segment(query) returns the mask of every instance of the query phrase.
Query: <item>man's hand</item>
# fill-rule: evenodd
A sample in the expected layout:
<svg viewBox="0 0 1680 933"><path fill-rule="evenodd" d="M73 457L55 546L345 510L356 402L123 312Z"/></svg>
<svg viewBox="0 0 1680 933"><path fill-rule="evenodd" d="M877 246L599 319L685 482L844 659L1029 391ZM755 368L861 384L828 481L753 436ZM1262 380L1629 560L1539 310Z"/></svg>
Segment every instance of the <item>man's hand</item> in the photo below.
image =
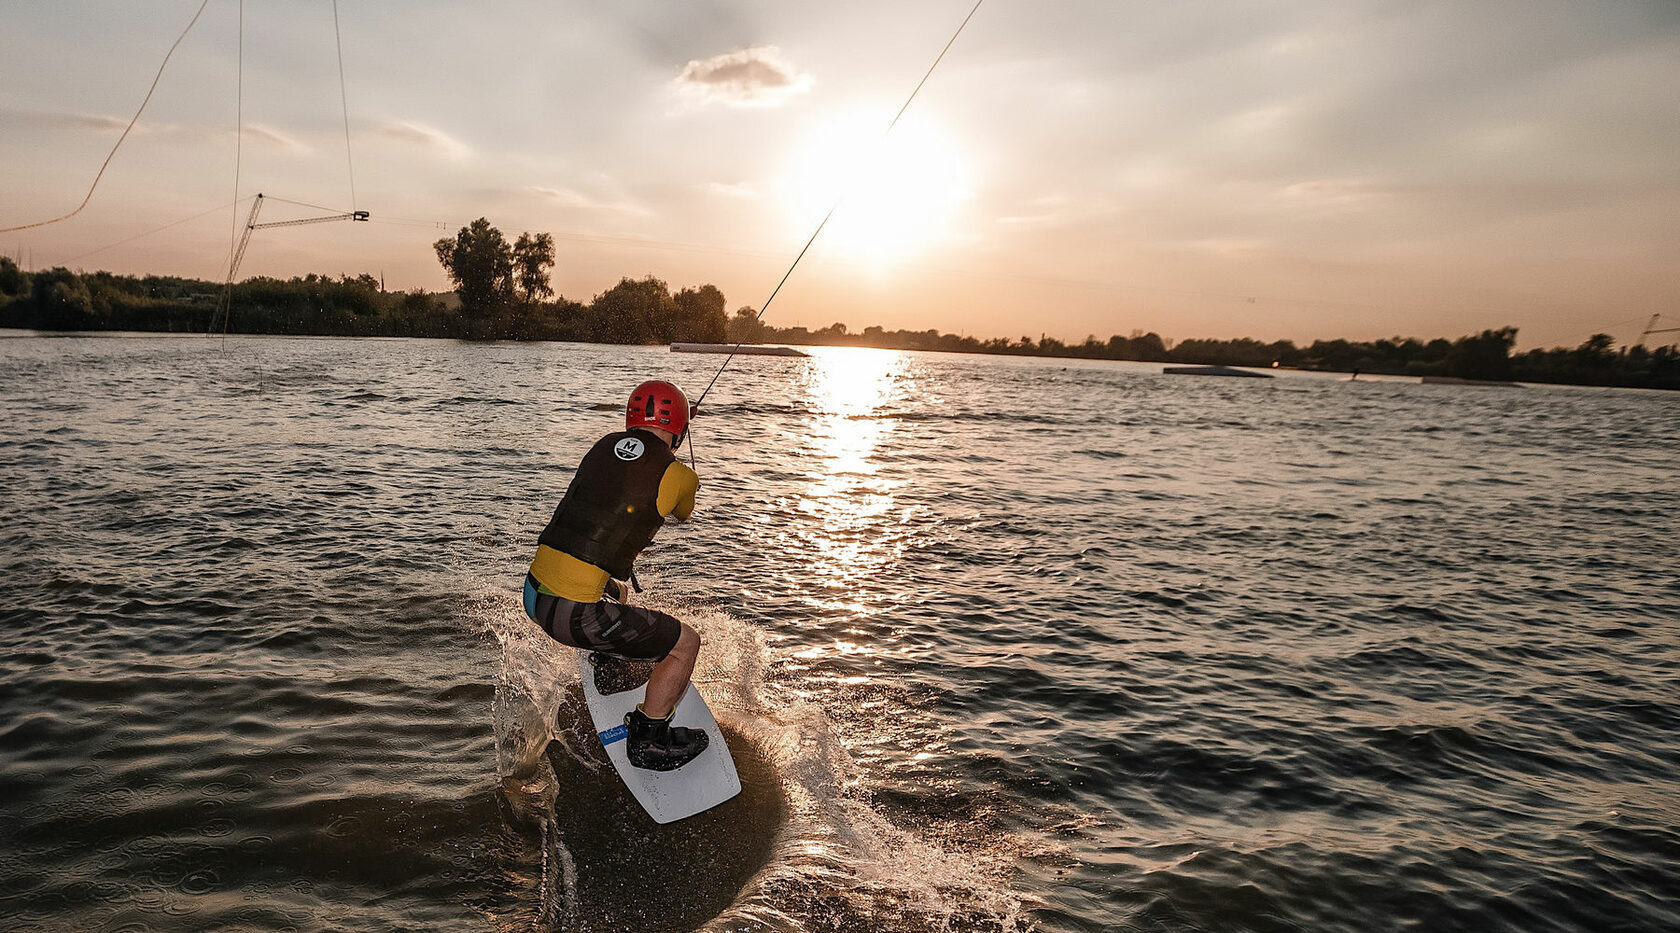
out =
<svg viewBox="0 0 1680 933"><path fill-rule="evenodd" d="M622 582L616 579L609 578L606 587L606 593L616 602L626 605L630 604L629 593L629 588Z"/></svg>

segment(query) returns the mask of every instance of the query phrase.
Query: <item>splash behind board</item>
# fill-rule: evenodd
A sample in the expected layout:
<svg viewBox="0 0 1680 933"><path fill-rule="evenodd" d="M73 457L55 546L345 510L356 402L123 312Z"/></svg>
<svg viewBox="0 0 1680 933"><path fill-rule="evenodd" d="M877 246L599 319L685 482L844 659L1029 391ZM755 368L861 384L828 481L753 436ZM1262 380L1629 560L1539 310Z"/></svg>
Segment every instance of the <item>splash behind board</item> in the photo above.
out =
<svg viewBox="0 0 1680 933"><path fill-rule="evenodd" d="M697 689L691 683L675 709L674 725L702 729L709 734L709 745L699 757L674 771L658 772L635 768L627 759L624 716L644 698L648 664L624 663L603 666L598 673L587 652L578 651L584 697L596 731L612 764L631 793L657 823L666 824L704 811L738 795L742 787L721 729Z"/></svg>

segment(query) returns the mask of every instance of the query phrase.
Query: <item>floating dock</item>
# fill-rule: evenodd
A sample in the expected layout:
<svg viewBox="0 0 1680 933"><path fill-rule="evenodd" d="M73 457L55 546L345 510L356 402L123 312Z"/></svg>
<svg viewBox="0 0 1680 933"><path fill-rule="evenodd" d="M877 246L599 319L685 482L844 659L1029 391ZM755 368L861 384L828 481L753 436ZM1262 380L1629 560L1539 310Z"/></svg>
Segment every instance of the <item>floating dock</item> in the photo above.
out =
<svg viewBox="0 0 1680 933"><path fill-rule="evenodd" d="M809 355L790 347L744 344L740 345L728 344L682 342L675 342L670 345L671 352L728 354L794 357L805 357Z"/></svg>
<svg viewBox="0 0 1680 933"><path fill-rule="evenodd" d="M1166 367L1162 370L1164 374L1260 378L1274 378L1271 374L1251 371L1237 368L1219 365L1208 366L1186 366Z"/></svg>
<svg viewBox="0 0 1680 933"><path fill-rule="evenodd" d="M1512 387L1523 387L1518 383L1507 381L1473 379L1450 376L1436 376L1426 375L1421 378L1421 384L1460 385L1477 386Z"/></svg>

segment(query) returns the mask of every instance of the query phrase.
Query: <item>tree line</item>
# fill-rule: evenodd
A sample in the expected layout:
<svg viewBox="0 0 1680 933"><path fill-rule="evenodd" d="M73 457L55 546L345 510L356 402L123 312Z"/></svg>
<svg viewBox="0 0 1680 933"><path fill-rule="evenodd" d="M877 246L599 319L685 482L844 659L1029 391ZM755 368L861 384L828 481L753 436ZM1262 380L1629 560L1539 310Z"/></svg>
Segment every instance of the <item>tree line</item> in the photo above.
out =
<svg viewBox="0 0 1680 933"><path fill-rule="evenodd" d="M1576 348L1535 349L1513 355L1517 328L1507 327L1448 340L1395 337L1371 341L1317 340L1303 347L1289 340L1266 342L1250 338L1169 340L1156 333L1139 331L1102 340L1091 334L1082 343L1067 343L1053 337L983 338L929 331L887 330L873 325L855 333L839 322L814 331L801 327L779 328L761 323L751 307L739 309L729 323L730 342L860 346L893 349L1255 367L1416 376L1448 376L1471 379L1680 389L1680 348L1672 345L1649 349L1639 345L1614 349L1614 337L1597 333Z"/></svg>
<svg viewBox="0 0 1680 933"><path fill-rule="evenodd" d="M854 332L841 322L816 330L765 325L751 306L726 315L724 294L711 284L672 290L656 277L624 278L586 303L555 295L550 279L556 250L551 234L522 233L511 241L484 217L432 245L454 293L387 292L371 274L285 278L253 277L233 285L176 277L74 272L63 267L28 274L7 257L0 257L0 326L50 330L219 331L292 335L393 336L658 344L680 341L862 346L953 352L1310 369L1331 371L1680 389L1680 348L1615 347L1611 336L1597 333L1577 347L1511 353L1518 330L1507 327L1452 339L1396 337L1371 341L1317 340L1303 347L1288 340L1265 342L1250 338L1169 340L1151 331L1068 344L1053 337L987 338L871 326Z"/></svg>
<svg viewBox="0 0 1680 933"><path fill-rule="evenodd" d="M651 276L640 279L625 278L586 304L561 298L551 302L543 300L554 295L548 273L556 261L552 235L523 233L512 243L483 217L432 244L439 262L455 287L465 336L502 339L566 340L603 343L648 344L683 341L716 342L725 339L725 297L711 284L671 291L665 282Z"/></svg>
<svg viewBox="0 0 1680 933"><path fill-rule="evenodd" d="M712 284L673 290L658 278L625 279L585 303L555 296L549 273L555 261L552 235L523 233L512 242L483 218L434 244L434 251L456 289L453 293L387 292L373 275L310 275L285 279L256 276L231 285L181 277L116 275L108 272L81 273L60 267L33 273L23 272L10 258L0 257L0 327L69 331L112 330L355 336L401 336L476 339L547 340L636 344L725 340L725 296Z"/></svg>

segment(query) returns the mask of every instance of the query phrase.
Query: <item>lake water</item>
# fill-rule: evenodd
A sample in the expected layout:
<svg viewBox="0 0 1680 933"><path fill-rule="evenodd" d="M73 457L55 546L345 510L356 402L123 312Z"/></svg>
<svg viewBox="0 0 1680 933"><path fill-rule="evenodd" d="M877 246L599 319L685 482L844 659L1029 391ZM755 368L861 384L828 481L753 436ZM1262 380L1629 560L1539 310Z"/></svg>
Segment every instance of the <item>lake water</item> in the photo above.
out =
<svg viewBox="0 0 1680 933"><path fill-rule="evenodd" d="M640 564L646 600L691 620L707 639L698 680L728 731L746 788L740 798L688 822L652 825L606 767L582 712L573 661L522 619L516 592L535 540L587 445L617 426L625 392L644 377L669 377L697 392L722 360L649 348L331 339L18 336L0 343L0 927L23 930L1273 931L1680 930L1680 395L1579 389L1436 386L1287 374L1270 381L1163 376L1159 366L820 349L809 359L736 358L693 430L702 497L695 522L665 531Z"/></svg>

